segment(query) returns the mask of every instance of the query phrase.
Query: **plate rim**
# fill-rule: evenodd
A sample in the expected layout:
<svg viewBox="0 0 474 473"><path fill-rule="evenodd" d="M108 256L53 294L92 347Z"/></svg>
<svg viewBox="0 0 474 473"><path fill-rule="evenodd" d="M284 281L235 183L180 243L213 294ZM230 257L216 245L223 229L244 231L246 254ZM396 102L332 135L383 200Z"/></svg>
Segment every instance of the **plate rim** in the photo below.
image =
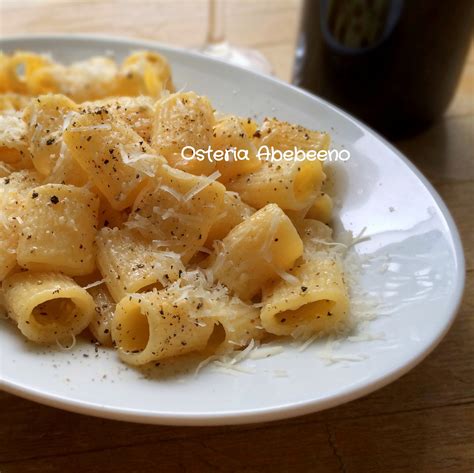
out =
<svg viewBox="0 0 474 473"><path fill-rule="evenodd" d="M357 126L388 148L415 175L431 196L439 209L450 236L454 255L454 266L453 303L437 336L416 356L402 366L370 382L358 382L337 394L316 399L279 405L268 408L249 409L242 411L198 412L190 413L164 412L153 412L137 409L112 407L50 393L33 388L27 385L3 379L0 369L0 389L11 394L52 407L64 409L71 412L109 419L148 424L183 426L210 426L247 424L280 420L312 413L331 408L367 395L389 384L407 373L427 357L439 344L451 327L458 313L463 297L465 282L465 260L462 242L455 222L449 210L438 192L417 167L400 151L377 132L360 120L332 103L318 96L277 78L229 64L222 60L208 57L196 51L173 46L150 40L101 34L40 33L11 35L0 37L0 51L10 43L23 41L28 42L39 40L46 41L56 40L63 41L106 42L124 46L155 49L161 51L166 55L169 52L217 63L222 67L245 74L257 76L278 86L282 86L302 95L308 100L318 102Z"/></svg>

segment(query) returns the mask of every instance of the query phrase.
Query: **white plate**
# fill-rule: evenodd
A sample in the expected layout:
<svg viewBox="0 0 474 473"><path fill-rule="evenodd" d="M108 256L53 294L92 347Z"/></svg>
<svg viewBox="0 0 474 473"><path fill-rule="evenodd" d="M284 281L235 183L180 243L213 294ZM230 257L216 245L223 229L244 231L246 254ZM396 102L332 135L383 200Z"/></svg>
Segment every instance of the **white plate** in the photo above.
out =
<svg viewBox="0 0 474 473"><path fill-rule="evenodd" d="M343 205L339 213L342 226L357 233L365 226L371 239L357 246L358 253L375 256L362 279L363 288L376 292L384 301L384 313L368 325L370 333L383 333L386 339L361 342L343 341L335 350L336 356L361 360L339 362L328 365L320 356L326 341L317 342L302 353L289 345L283 354L265 359L245 361L241 366L254 369L256 373L234 376L205 369L196 377L192 374L170 373L163 377L149 376L121 364L113 351L99 349L96 354L91 344L82 342L71 352L45 349L26 342L10 323L2 322L0 334L2 387L7 391L39 402L77 412L116 419L158 424L201 425L232 424L273 420L312 412L341 404L371 392L396 379L420 362L440 341L453 321L461 298L464 281L464 264L462 248L456 227L443 202L427 181L406 158L374 132L342 111L324 101L281 82L188 52L140 41L84 36L51 36L2 39L0 45L4 51L19 49L52 53L57 60L68 62L111 51L120 59L132 50L146 48L164 53L172 63L176 87L191 89L208 96L218 110L261 118L268 115L331 132L336 146L343 146L351 152L352 159L335 167L338 183L337 193Z"/></svg>

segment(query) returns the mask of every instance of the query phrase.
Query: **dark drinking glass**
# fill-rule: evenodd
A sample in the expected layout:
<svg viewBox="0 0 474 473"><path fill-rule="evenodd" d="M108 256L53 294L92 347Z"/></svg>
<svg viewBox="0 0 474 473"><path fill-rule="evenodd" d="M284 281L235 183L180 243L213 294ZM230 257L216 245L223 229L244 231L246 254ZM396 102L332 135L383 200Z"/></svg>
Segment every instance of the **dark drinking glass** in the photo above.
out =
<svg viewBox="0 0 474 473"><path fill-rule="evenodd" d="M306 0L304 5L295 66L294 83L323 97L349 111L378 130L392 138L415 133L432 122L444 112L454 93L470 43L474 14L474 0Z"/></svg>

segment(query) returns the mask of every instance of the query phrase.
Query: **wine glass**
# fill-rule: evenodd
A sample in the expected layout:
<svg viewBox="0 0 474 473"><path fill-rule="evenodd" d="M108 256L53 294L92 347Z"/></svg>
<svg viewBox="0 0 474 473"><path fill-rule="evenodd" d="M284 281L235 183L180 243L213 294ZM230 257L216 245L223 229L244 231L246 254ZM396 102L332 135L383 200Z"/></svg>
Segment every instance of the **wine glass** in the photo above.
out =
<svg viewBox="0 0 474 473"><path fill-rule="evenodd" d="M237 47L229 44L226 39L225 30L225 10L226 0L209 0L208 5L208 29L205 43L200 50L201 53L223 60L232 64L265 74L273 74L273 70L270 63L263 54L256 50L252 49Z"/></svg>

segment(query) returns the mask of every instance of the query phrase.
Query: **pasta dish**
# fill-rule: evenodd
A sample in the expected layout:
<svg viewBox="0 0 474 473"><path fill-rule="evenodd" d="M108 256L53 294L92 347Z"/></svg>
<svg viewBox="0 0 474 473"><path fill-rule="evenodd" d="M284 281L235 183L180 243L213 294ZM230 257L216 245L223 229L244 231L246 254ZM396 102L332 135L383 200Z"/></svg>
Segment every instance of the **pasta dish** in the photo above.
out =
<svg viewBox="0 0 474 473"><path fill-rule="evenodd" d="M167 59L154 52L137 51L118 64L108 57L94 57L66 66L49 57L21 51L0 58L0 305L25 338L37 343L71 346L78 335L87 331L102 345L114 347L124 363L142 365L195 352L225 354L281 336L302 340L340 330L349 320L349 299L340 255L333 248L331 223L332 199L325 191L326 176L323 162L312 159L270 161L257 158L261 145L283 152L295 149L315 153L329 150L330 135L268 117L258 124L254 119L216 112L208 99L194 92L175 91ZM246 159L193 159L183 151L190 150L241 151Z"/></svg>

